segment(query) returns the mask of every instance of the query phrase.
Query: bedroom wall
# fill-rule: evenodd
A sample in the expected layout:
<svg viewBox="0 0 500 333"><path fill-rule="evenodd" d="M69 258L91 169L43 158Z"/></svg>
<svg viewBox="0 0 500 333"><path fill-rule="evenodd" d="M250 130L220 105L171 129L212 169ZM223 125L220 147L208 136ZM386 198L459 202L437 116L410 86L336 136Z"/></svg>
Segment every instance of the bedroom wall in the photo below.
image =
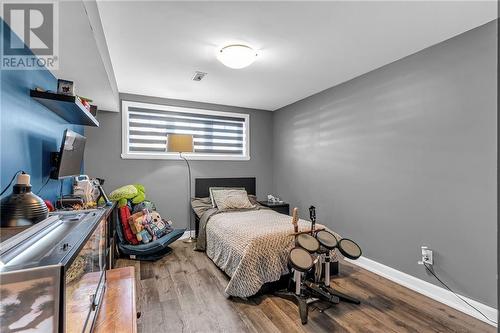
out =
<svg viewBox="0 0 500 333"><path fill-rule="evenodd" d="M497 155L497 22L493 21L456 37L300 101L274 112L274 191L307 215L307 207L313 203L317 208L318 220L347 237L353 237L362 247L366 257L432 283L438 284L417 262L420 258L420 245L429 245L435 252L435 270L454 290L496 308L497 216L496 211Z"/></svg>
<svg viewBox="0 0 500 333"><path fill-rule="evenodd" d="M148 198L155 202L161 215L172 219L176 227L188 227L187 204L188 191L187 174L187 168L184 161L174 160L134 160L121 158L121 113L101 112L97 117L100 123L100 129L90 128L86 130L87 141L85 158L86 164L86 172L92 177L101 177L106 180L104 187L108 193L119 186L134 183L142 183L146 188ZM126 94L120 94L120 99L132 101L217 110L231 112L246 113L250 114L250 161L191 161L193 194L194 192L194 179L198 177L256 177L258 198L265 198L272 188L272 113L268 111L257 110L203 103Z"/></svg>
<svg viewBox="0 0 500 333"><path fill-rule="evenodd" d="M28 96L29 90L38 87L53 90L57 90L57 80L50 71L45 69L35 70L6 70L2 69L0 77L1 92L0 97L0 184L2 189L9 183L13 175L19 170L23 170L31 175L32 190L36 193L49 176L50 170L50 153L59 150L64 130L68 128L83 134L83 127L78 125L72 125ZM39 195L45 199L53 201L59 196L60 183L54 180L50 180ZM10 27L0 18L0 23L7 33L1 33L2 43L6 42L5 37L10 35ZM69 194L71 190L71 181L65 181L64 193ZM9 195L12 190L7 190L4 195ZM14 34L12 38L18 38Z"/></svg>

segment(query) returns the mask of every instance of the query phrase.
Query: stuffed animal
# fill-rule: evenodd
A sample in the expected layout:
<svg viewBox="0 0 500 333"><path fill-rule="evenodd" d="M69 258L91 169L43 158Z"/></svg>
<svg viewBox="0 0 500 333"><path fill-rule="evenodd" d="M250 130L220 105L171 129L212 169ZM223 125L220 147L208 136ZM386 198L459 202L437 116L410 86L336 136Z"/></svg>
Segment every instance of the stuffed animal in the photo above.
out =
<svg viewBox="0 0 500 333"><path fill-rule="evenodd" d="M157 211L154 211L150 212L150 217L152 221L152 222L157 223L162 220L162 219L160 215Z"/></svg>
<svg viewBox="0 0 500 333"><path fill-rule="evenodd" d="M145 244L150 242L152 239L152 238L148 231L144 230L143 230L138 234L136 236L141 242Z"/></svg>
<svg viewBox="0 0 500 333"><path fill-rule="evenodd" d="M155 211L147 213L149 214L145 217L143 221L144 226L152 236L154 241L155 240L167 234L172 231L172 227L165 221L161 218L160 214Z"/></svg>
<svg viewBox="0 0 500 333"><path fill-rule="evenodd" d="M166 227L165 232L165 234L167 234L173 231L174 230L172 221L164 219L162 219L162 220Z"/></svg>
<svg viewBox="0 0 500 333"><path fill-rule="evenodd" d="M143 222L144 217L144 213L142 211L133 214L128 218L128 222L133 233L137 235L138 234L144 229Z"/></svg>
<svg viewBox="0 0 500 333"><path fill-rule="evenodd" d="M133 185L137 190L137 194L134 198L133 196L132 200L131 200L133 204L138 204L142 202L146 199L145 188L142 184L135 184Z"/></svg>
<svg viewBox="0 0 500 333"><path fill-rule="evenodd" d="M128 207L126 206L122 206L124 207L119 208L119 219L122 226L124 236L126 241L133 245L135 245L139 243L135 235L132 231L129 224L128 220L130 216L130 211Z"/></svg>
<svg viewBox="0 0 500 333"><path fill-rule="evenodd" d="M140 203L133 206L133 213L135 213L143 210L146 209L151 212L152 211L156 211L156 207L154 203L148 200L144 200L144 201Z"/></svg>
<svg viewBox="0 0 500 333"><path fill-rule="evenodd" d="M130 226L132 233L134 233L137 240L145 244L149 242L154 239L153 234L150 234L148 229L144 229L148 222L144 222L151 219L150 213L146 210L145 210L135 213L129 217L128 222Z"/></svg>
<svg viewBox="0 0 500 333"><path fill-rule="evenodd" d="M154 211L150 213L153 223L159 226L160 226L162 222L165 226L164 230L164 234L167 234L173 230L172 223L171 221L163 219L160 215L160 214L155 211Z"/></svg>
<svg viewBox="0 0 500 333"><path fill-rule="evenodd" d="M134 204L138 204L145 200L146 196L145 191L145 187L140 184L129 185L123 186L111 192L109 196L110 200L118 202L118 207L122 207L126 205L130 199Z"/></svg>

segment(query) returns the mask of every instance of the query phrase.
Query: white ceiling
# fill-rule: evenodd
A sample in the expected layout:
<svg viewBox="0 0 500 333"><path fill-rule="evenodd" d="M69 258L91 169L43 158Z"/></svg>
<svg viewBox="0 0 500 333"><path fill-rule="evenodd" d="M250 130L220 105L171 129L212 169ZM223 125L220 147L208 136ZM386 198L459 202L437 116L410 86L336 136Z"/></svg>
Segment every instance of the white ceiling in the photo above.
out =
<svg viewBox="0 0 500 333"><path fill-rule="evenodd" d="M99 1L98 6L119 91L129 93L263 109L274 110L365 73L495 19L497 15L496 1L392 2L371 1L367 2L219 2ZM237 70L227 68L217 61L214 55L216 47L228 42L246 42L260 50L262 56L248 68ZM209 73L202 82L190 80L196 70Z"/></svg>

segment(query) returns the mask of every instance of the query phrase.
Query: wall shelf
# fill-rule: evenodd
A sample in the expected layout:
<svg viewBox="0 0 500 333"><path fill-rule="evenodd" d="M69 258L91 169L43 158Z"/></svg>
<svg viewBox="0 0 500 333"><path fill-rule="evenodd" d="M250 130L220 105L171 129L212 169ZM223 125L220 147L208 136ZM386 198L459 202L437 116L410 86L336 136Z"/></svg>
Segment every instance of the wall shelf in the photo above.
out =
<svg viewBox="0 0 500 333"><path fill-rule="evenodd" d="M73 124L88 126L98 127L99 123L95 117L91 114L75 96L69 96L46 92L42 92L35 90L30 90L30 96L38 102L64 119Z"/></svg>

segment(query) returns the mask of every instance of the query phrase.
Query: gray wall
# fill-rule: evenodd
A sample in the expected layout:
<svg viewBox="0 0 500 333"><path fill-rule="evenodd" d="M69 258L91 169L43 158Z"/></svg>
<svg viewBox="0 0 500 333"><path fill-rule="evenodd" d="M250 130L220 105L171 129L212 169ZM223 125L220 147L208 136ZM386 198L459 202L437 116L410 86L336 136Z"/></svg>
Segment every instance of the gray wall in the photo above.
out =
<svg viewBox="0 0 500 333"><path fill-rule="evenodd" d="M299 208L304 216L310 203L317 206L319 220L343 235L355 239L362 247L366 257L430 282L438 284L418 263L421 245L429 245L435 252L435 271L459 293L496 307L497 302L496 259L497 113L497 29L495 21L471 31L281 109L274 113L274 191Z"/></svg>
<svg viewBox="0 0 500 333"><path fill-rule="evenodd" d="M102 112L98 114L100 128L86 128L87 142L85 160L86 173L93 177L101 177L105 179L105 189L108 193L112 190L122 185L134 183L142 183L146 188L148 198L155 202L161 215L172 219L176 227L187 227L188 223L187 210L188 185L187 178L187 168L184 161L172 160L143 160L121 159L121 113ZM267 111L240 108L194 102L156 98L125 94L120 94L120 99L143 102L234 112L246 113L250 114L250 161L190 161L191 165L194 191L194 178L199 177L244 177L255 176L257 180L257 190L259 198L264 198L272 189L272 113Z"/></svg>

